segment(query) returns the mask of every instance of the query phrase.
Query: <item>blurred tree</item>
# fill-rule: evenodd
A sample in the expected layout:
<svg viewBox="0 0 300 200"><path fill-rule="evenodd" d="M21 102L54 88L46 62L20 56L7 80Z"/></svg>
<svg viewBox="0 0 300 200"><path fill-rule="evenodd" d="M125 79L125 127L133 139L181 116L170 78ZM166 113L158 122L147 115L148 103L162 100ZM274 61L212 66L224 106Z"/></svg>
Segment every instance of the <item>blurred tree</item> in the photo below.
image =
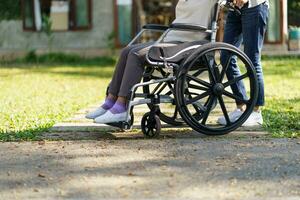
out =
<svg viewBox="0 0 300 200"><path fill-rule="evenodd" d="M20 4L20 0L0 0L0 21L2 20L19 19L21 16Z"/></svg>
<svg viewBox="0 0 300 200"><path fill-rule="evenodd" d="M288 0L288 15L289 25L292 26L300 26L300 0Z"/></svg>

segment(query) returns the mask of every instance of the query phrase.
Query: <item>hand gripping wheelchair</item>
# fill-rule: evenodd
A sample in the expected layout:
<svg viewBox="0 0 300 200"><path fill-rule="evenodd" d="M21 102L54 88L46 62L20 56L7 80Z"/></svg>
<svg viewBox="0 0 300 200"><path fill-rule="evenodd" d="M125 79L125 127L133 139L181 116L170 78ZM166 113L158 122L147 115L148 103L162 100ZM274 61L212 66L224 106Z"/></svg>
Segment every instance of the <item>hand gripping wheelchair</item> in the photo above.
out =
<svg viewBox="0 0 300 200"><path fill-rule="evenodd" d="M240 127L247 119L253 110L257 99L258 91L256 72L250 59L240 50L234 46L216 41L218 15L222 7L225 6L239 14L239 10L235 8L231 0L219 0L215 5L213 17L210 30L205 27L189 24L173 24L169 26L155 25L145 25L142 30L132 41L129 45L131 45L147 30L164 32L161 36L150 49L146 56L147 63L142 82L133 86L128 104L127 120L123 122L108 124L125 130L131 128L134 119L132 107L146 103L151 111L143 115L141 122L141 129L146 137L154 137L158 136L161 130L161 121L174 126L179 126L185 123L195 131L207 135L222 135L233 131ZM207 33L210 38L209 40L186 42L173 46L160 46L164 37L171 31L183 31ZM245 108L242 116L234 121L230 121L229 112L235 109L237 103L244 104ZM247 98L246 98L235 89L237 84L245 89ZM221 125L217 123L218 116L224 116L226 125ZM240 72L237 74L232 73L230 66L238 67ZM142 92L137 93L138 89L142 89Z"/></svg>

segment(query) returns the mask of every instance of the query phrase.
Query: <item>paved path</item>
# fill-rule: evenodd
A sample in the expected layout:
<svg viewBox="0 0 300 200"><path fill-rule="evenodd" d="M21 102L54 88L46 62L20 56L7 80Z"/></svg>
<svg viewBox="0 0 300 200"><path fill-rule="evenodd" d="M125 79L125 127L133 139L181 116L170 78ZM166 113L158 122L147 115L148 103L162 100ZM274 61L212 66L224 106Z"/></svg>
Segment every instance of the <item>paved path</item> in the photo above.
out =
<svg viewBox="0 0 300 200"><path fill-rule="evenodd" d="M155 199L153 200L167 199L234 200L300 200L300 139L271 139L263 130L239 130L226 136L216 137L208 137L198 134L187 128L175 129L167 128L160 138L151 140L144 139L140 131L127 132L123 133L108 127L96 126L83 119L82 114L86 111L81 111L78 115L57 125L49 132L40 136L47 141L14 143L0 143L0 199L115 199Z"/></svg>
<svg viewBox="0 0 300 200"><path fill-rule="evenodd" d="M256 136L243 138L231 136L227 137L193 137L179 138L152 140L146 140L137 138L112 140L34 142L16 143L0 143L0 199L136 199L172 199L234 200L238 199L245 200L263 200L267 199L282 200L300 200L300 140L274 139L268 139Z"/></svg>

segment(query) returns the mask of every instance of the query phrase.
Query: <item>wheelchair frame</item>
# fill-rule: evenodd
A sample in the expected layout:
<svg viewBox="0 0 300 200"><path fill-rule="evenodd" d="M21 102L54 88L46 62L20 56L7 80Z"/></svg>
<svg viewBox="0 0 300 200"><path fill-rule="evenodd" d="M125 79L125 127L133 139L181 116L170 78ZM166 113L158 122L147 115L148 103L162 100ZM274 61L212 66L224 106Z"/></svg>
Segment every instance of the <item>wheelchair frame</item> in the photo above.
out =
<svg viewBox="0 0 300 200"><path fill-rule="evenodd" d="M149 57L149 52L147 53L146 58L147 62L154 68L153 71L157 68L161 68L173 75L166 77L161 79L144 82L134 85L131 90L128 106L126 121L112 124L108 125L116 126L122 129L127 130L131 129L134 120L132 113L134 106L146 104L150 104L154 106L154 108L150 110L150 114L153 117L160 112L159 108L159 104L164 103L174 103L174 99L169 96L164 95L137 93L138 88L171 81L174 82L177 80L175 73L174 75L174 70L177 70L181 67L176 63L169 62L172 58L185 52L190 50L199 48L202 45L193 45L182 50L169 58L165 57L162 50L161 55L162 62L157 61L152 61ZM157 25L151 24L143 26L142 30L140 31L128 45L129 46L135 43L142 35L146 31L155 31L164 32L160 37L154 44L155 45L161 43L167 34L171 31L203 32L211 34L210 43L215 43L218 29L218 16L220 11L222 7L229 7L230 9L238 12L237 7L236 9L232 3L232 0L219 0L214 7L215 11L213 16L210 30L205 27L189 24L173 24L169 27L161 25ZM140 98L137 101L136 98ZM153 135L152 137L157 135ZM255 100L255 94L254 97Z"/></svg>

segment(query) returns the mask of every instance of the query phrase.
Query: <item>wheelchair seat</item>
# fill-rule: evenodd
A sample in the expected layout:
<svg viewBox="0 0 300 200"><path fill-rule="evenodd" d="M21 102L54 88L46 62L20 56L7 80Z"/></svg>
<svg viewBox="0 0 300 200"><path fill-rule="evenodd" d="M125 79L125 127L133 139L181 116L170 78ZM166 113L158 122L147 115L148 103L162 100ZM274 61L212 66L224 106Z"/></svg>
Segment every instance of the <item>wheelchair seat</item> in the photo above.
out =
<svg viewBox="0 0 300 200"><path fill-rule="evenodd" d="M195 49L202 45L211 42L208 40L200 40L202 41L185 42L177 43L179 42L169 43L160 43L153 46L149 49L148 56L151 61L156 62L161 62L163 61L162 57L163 57L167 60L166 61L175 63L179 63L180 62L185 58ZM162 56L161 50L162 51L163 51L164 56Z"/></svg>

